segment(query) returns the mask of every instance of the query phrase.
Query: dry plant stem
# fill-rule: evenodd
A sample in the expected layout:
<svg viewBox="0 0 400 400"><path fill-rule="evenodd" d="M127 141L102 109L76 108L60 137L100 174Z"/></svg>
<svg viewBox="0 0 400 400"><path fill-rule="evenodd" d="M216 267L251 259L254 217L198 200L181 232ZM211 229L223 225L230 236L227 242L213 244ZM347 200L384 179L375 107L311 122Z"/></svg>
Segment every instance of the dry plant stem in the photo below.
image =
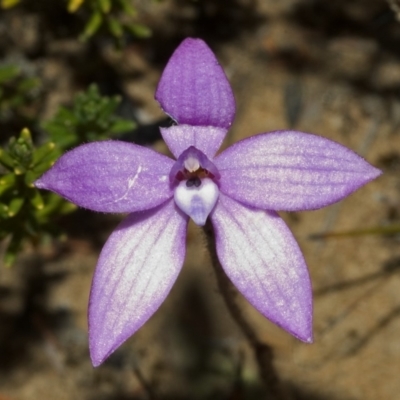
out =
<svg viewBox="0 0 400 400"><path fill-rule="evenodd" d="M238 292L224 272L217 256L213 227L208 220L203 229L207 239L207 244L211 257L213 267L217 278L218 286L230 314L249 342L254 352L255 357L259 369L259 373L265 387L267 395L266 399L271 400L291 400L292 398L282 384L277 372L274 367L273 362L274 355L273 350L268 344L262 342L258 337L256 332L244 315L238 301Z"/></svg>
<svg viewBox="0 0 400 400"><path fill-rule="evenodd" d="M149 382L147 382L140 370L136 365L133 370L136 377L142 386L146 394L147 394L147 398L150 400L155 400L156 398L152 386Z"/></svg>
<svg viewBox="0 0 400 400"><path fill-rule="evenodd" d="M400 1L398 0L387 0L388 3L390 8L391 8L395 15L396 19L400 22Z"/></svg>

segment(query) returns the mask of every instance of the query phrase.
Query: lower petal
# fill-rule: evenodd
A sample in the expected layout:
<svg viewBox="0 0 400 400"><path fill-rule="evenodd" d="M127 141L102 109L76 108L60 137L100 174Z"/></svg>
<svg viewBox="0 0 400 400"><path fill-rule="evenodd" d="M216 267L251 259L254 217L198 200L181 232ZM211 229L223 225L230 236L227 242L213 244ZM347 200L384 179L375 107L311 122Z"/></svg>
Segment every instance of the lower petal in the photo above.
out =
<svg viewBox="0 0 400 400"><path fill-rule="evenodd" d="M176 207L172 200L155 209L132 214L125 219L110 236L101 253L93 279L89 305L89 340L92 362L94 366L98 366L127 339L143 325L153 314L165 299L177 277L184 262L187 219Z"/></svg>
<svg viewBox="0 0 400 400"><path fill-rule="evenodd" d="M218 258L227 275L247 300L260 312L266 317L299 339L306 342L312 342L312 296L310 280L306 265L299 247L289 229L284 222L276 213L250 209L220 193L219 201L211 215L211 219L214 226Z"/></svg>

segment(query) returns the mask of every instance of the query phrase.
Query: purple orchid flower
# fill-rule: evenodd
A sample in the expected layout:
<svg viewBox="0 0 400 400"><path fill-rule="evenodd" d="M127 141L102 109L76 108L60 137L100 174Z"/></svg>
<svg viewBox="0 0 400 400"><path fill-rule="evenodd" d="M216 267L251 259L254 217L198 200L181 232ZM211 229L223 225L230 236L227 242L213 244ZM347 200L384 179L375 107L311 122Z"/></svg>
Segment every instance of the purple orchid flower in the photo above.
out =
<svg viewBox="0 0 400 400"><path fill-rule="evenodd" d="M189 218L202 227L209 217L215 233L218 258L226 273L247 300L267 318L304 342L312 342L312 296L309 275L301 252L289 229L276 212L318 209L340 200L379 175L380 171L350 150L334 142L315 135L293 131L279 131L260 134L240 141L218 155L216 154L235 115L235 102L229 82L211 50L202 40L188 38L177 48L163 72L155 97L163 109L178 125L161 129L161 133L176 161L147 148L119 141L94 142L80 146L62 156L36 183L36 187L51 190L78 205L95 211L130 214L114 231L102 250L94 276L89 303L89 337L91 357L94 367L100 364L151 317L167 296L184 262L186 230Z"/></svg>

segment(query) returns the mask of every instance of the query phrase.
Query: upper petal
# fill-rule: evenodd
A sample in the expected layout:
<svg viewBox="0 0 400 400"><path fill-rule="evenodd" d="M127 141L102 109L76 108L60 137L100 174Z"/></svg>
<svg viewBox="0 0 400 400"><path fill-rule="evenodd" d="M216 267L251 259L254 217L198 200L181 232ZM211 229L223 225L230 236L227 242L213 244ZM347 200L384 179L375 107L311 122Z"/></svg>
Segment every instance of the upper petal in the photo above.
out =
<svg viewBox="0 0 400 400"><path fill-rule="evenodd" d="M164 111L180 124L184 124L200 126L211 126L223 128L228 128L234 119L235 111L235 102L230 85L223 70L212 52L205 42L199 39L188 38L183 41L173 54L164 70L156 91L155 97Z"/></svg>
<svg viewBox="0 0 400 400"><path fill-rule="evenodd" d="M214 162L221 174L220 185L220 190L231 197L250 206L266 209L291 211L315 209L331 204L342 199L363 185L380 175L381 171L368 164L364 159L340 144L318 136L294 131L277 131L269 133L257 135L236 143L218 156Z"/></svg>
<svg viewBox="0 0 400 400"><path fill-rule="evenodd" d="M86 144L74 149L65 154L56 162L54 166L35 182L36 187L53 191L79 206L96 211L107 212L133 212L152 208L164 202L173 196L169 183L169 172L175 161L150 149L133 144L119 141L103 141Z"/></svg>
<svg viewBox="0 0 400 400"><path fill-rule="evenodd" d="M160 130L164 140L168 146L173 155L177 158L186 150L191 146L193 146L202 151L208 158L213 158L220 147L226 134L226 129L209 126L178 125L167 128L160 128Z"/></svg>
<svg viewBox="0 0 400 400"><path fill-rule="evenodd" d="M118 347L147 321L165 299L175 281L184 261L187 218L181 212L177 210L172 200L163 205L151 210L132 214L120 224L110 237L102 250L93 279L89 307L89 342L92 361L94 366L98 366Z"/></svg>
<svg viewBox="0 0 400 400"><path fill-rule="evenodd" d="M312 342L312 297L310 281L306 265L301 252L290 231L283 221L276 213L250 209L221 194L218 203L211 215L211 219L214 226L218 257L227 275L248 301L260 312L266 317L301 340L308 342Z"/></svg>

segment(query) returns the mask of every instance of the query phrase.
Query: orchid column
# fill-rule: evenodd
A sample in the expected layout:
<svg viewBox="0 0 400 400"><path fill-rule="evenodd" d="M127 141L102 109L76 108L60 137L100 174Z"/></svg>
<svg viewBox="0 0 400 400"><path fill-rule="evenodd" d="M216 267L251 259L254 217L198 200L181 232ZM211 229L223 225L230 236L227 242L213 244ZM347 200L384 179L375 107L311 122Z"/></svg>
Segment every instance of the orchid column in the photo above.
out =
<svg viewBox="0 0 400 400"><path fill-rule="evenodd" d="M176 160L135 144L116 141L95 142L80 146L62 156L36 183L37 187L54 191L77 205L96 211L130 213L110 236L101 253L93 280L89 308L89 341L93 365L98 366L147 321L166 298L184 262L186 228L190 217L200 227L210 220L215 234L217 256L227 276L250 303L263 315L304 342L312 342L312 296L308 271L301 252L289 229L276 212L318 209L340 200L379 175L379 171L349 149L319 136L293 131L279 131L260 134L238 142L220 154L216 154L235 116L235 103L231 88L213 53L201 39L186 39L175 51L164 71L156 92L156 98L163 109L177 124L160 131Z"/></svg>

